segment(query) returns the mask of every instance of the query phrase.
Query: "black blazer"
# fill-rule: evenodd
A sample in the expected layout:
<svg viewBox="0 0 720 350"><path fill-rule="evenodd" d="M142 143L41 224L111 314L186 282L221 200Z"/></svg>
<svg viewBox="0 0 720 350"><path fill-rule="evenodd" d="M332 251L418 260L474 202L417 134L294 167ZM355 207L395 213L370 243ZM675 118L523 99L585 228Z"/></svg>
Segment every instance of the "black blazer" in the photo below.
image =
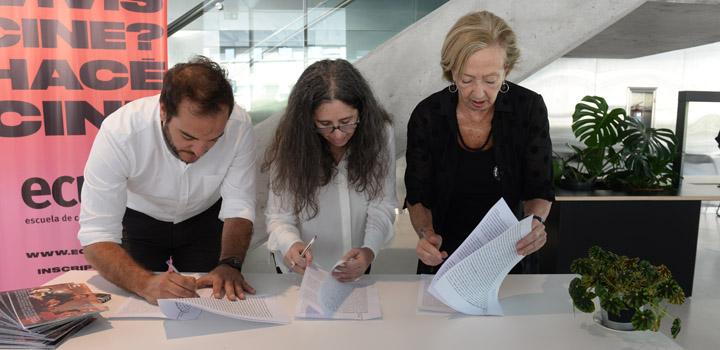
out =
<svg viewBox="0 0 720 350"><path fill-rule="evenodd" d="M554 201L554 191L552 181L552 148L546 107L542 98L539 94L515 84L507 82L510 88L507 93L499 93L496 100L492 126L493 147L498 167L503 196L518 217L522 217L521 201L538 198ZM459 152L457 145L458 125L456 115L458 95L443 89L420 102L413 111L408 124L407 139L405 183L407 191L406 204L421 203L432 211L433 227L439 234L443 234L451 195L456 187L464 185L455 182L457 172L462 170L462 164L458 164Z"/></svg>

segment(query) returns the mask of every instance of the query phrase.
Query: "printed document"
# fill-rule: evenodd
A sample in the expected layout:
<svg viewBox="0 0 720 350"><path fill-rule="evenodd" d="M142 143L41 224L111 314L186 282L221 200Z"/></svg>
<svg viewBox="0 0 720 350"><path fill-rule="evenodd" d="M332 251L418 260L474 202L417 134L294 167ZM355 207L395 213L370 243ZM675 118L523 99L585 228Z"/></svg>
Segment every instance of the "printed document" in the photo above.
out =
<svg viewBox="0 0 720 350"><path fill-rule="evenodd" d="M507 274L523 257L517 254L515 246L517 242L531 231L532 215L518 222L502 197L490 210L459 248L449 257L432 280L428 291L439 300L459 312L475 315L502 315L503 311L498 300L498 293L501 284Z"/></svg>
<svg viewBox="0 0 720 350"><path fill-rule="evenodd" d="M230 301L225 298L221 299L217 299L213 297L166 299L159 299L158 302L163 313L166 317L179 320L197 318L201 311L207 311L211 313L237 319L255 322L286 324L290 322L288 316L282 307L281 303L277 297L265 296L257 296L246 294L246 298L242 300Z"/></svg>
<svg viewBox="0 0 720 350"><path fill-rule="evenodd" d="M365 320L378 318L382 317L378 293L375 285L363 281L344 283L338 281L328 272L314 264L306 268L301 284L296 313L296 318L345 319Z"/></svg>
<svg viewBox="0 0 720 350"><path fill-rule="evenodd" d="M434 276L435 275L422 275L418 285L417 306L417 311L426 311L446 313L455 313L456 311L443 303L431 294L430 294L428 290Z"/></svg>
<svg viewBox="0 0 720 350"><path fill-rule="evenodd" d="M131 296L110 318L128 318L139 317L162 318L181 320L197 319L203 311L231 318L255 322L286 324L290 322L289 317L285 311L279 298L270 296L259 296L247 294L245 300L230 301L225 298L219 299L212 297L212 289L207 288L198 290L199 297L191 298L158 299L158 306L152 305L141 299Z"/></svg>

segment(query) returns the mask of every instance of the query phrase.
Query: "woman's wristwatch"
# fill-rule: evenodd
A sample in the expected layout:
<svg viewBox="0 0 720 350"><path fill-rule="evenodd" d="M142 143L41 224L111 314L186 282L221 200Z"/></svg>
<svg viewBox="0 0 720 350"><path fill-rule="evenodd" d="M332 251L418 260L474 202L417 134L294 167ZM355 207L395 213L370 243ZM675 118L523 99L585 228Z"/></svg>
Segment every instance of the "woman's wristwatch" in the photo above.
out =
<svg viewBox="0 0 720 350"><path fill-rule="evenodd" d="M545 219L544 219L540 216L533 214L533 219L537 220L542 224L544 225L545 223Z"/></svg>

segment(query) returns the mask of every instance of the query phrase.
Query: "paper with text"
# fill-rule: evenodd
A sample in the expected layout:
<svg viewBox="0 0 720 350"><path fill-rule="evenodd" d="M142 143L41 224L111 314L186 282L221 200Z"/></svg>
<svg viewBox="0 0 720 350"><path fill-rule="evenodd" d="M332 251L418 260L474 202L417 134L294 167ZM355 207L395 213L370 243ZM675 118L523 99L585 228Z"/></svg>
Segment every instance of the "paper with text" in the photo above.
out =
<svg viewBox="0 0 720 350"><path fill-rule="evenodd" d="M278 298L269 296L259 296L246 294L246 300L230 301L225 298L219 299L212 297L212 289L204 288L197 291L199 297L191 298L159 299L158 306L150 304L142 299L132 296L127 299L110 318L162 318L180 320L189 320L198 318L203 310L212 313L232 318L256 322L285 324L290 322L289 317Z"/></svg>
<svg viewBox="0 0 720 350"><path fill-rule="evenodd" d="M202 310L215 314L231 318L255 322L285 324L290 322L289 317L283 308L281 303L277 297L246 295L244 300L232 301L225 299L218 299L210 297L171 299L158 299L159 306L167 318L181 320L197 318Z"/></svg>
<svg viewBox="0 0 720 350"><path fill-rule="evenodd" d="M359 282L342 283L338 281L328 272L312 264L305 271L300 289L296 313L296 317L301 318L344 319L350 319L363 320L379 318L382 316L378 294L375 285L363 281Z"/></svg>
<svg viewBox="0 0 720 350"><path fill-rule="evenodd" d="M446 313L455 313L456 311L439 300L431 294L428 291L434 275L422 275L418 285L418 293L416 303L417 311L426 311Z"/></svg>
<svg viewBox="0 0 720 350"><path fill-rule="evenodd" d="M451 255L432 280L429 291L435 297L455 310L466 314L479 315L502 315L503 312L497 297L500 286L506 275L523 257L517 254L515 246L517 242L531 231L532 217L528 217L518 222L504 200L500 199L490 210L459 248Z"/></svg>

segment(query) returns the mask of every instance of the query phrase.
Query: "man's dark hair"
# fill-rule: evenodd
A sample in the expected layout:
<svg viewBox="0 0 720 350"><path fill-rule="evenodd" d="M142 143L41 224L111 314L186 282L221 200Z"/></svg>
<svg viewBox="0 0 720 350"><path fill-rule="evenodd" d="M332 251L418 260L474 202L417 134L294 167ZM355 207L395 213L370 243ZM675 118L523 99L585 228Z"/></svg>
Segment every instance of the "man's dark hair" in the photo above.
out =
<svg viewBox="0 0 720 350"><path fill-rule="evenodd" d="M223 105L228 107L229 113L231 113L234 105L234 98L231 86L227 78L227 73L220 65L204 56L195 56L186 63L179 63L167 71L163 79L163 84L159 101L164 105L168 120L177 114L177 107L183 99L188 99L197 105L198 109L193 112L202 115L207 115L217 113Z"/></svg>

